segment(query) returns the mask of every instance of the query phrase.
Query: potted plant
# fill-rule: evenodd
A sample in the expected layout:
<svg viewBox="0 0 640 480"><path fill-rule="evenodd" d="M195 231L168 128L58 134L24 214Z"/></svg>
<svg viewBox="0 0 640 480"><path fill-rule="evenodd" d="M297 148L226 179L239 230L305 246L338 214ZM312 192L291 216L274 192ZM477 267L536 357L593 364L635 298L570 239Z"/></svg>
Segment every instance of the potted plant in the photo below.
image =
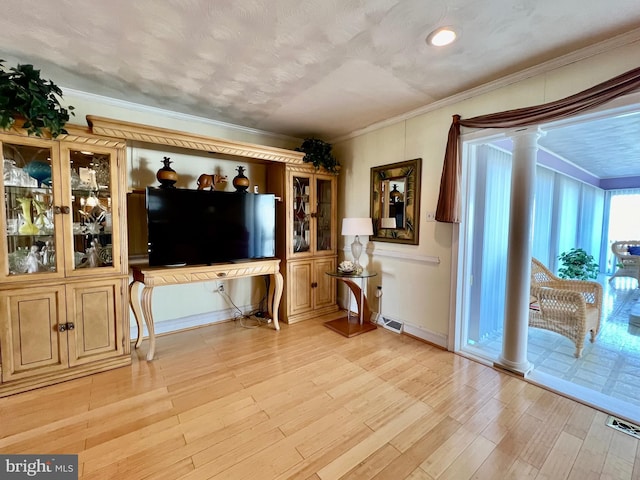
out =
<svg viewBox="0 0 640 480"><path fill-rule="evenodd" d="M558 257L562 264L558 274L560 278L585 280L596 279L599 271L599 266L595 261L594 257L581 248L573 248L568 251L563 253Z"/></svg>
<svg viewBox="0 0 640 480"><path fill-rule="evenodd" d="M0 129L9 129L18 118L24 120L22 127L26 129L29 135L43 136L43 129L48 130L53 138L67 133L64 127L69 119L69 114L74 115L72 106L65 108L61 106L59 100L62 96L62 90L51 81L41 78L39 70L34 69L33 65L27 64L5 69L4 60L0 60Z"/></svg>
<svg viewBox="0 0 640 480"><path fill-rule="evenodd" d="M340 164L335 157L331 154L332 145L317 138L306 138L303 142L301 146L295 149L297 151L304 152L306 156L302 159L306 163L312 163L317 170L321 167L332 173L337 173Z"/></svg>

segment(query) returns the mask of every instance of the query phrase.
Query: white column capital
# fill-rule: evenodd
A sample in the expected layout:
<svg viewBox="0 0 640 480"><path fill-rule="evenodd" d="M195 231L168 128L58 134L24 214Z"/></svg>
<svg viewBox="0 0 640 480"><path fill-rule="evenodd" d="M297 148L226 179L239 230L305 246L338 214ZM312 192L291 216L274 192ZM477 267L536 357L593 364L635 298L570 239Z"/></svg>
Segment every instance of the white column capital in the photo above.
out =
<svg viewBox="0 0 640 480"><path fill-rule="evenodd" d="M536 141L541 137L546 136L546 131L542 130L539 126L530 126L526 127L520 127L508 130L505 135L515 141L522 140Z"/></svg>

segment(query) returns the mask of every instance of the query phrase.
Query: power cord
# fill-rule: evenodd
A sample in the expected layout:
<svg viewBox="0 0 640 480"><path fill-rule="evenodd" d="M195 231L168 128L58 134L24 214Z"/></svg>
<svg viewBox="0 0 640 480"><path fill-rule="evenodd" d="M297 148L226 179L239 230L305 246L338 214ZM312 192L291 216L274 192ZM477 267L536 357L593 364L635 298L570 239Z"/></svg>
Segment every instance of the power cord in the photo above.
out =
<svg viewBox="0 0 640 480"><path fill-rule="evenodd" d="M235 310L233 318L234 322L238 322L241 327L249 329L259 328L270 323L271 319L267 318L263 318L257 315L258 314L262 315L262 304L268 295L268 291L260 302L259 305L259 310L251 312L248 314L243 313L239 307L234 302L224 289L219 289L218 291ZM251 325L246 323L247 319L256 322Z"/></svg>

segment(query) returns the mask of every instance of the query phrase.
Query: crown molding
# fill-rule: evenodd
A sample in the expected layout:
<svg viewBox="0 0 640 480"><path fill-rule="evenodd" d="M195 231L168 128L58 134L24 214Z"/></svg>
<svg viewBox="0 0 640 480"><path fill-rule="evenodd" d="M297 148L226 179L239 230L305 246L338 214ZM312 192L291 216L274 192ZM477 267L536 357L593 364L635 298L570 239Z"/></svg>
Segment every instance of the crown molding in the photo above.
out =
<svg viewBox="0 0 640 480"><path fill-rule="evenodd" d="M331 140L331 144L357 137L406 120L476 97L527 79L538 75L543 74L579 61L640 41L640 28L631 31L561 56L515 73L428 104L400 115L376 123L348 134Z"/></svg>
<svg viewBox="0 0 640 480"><path fill-rule="evenodd" d="M208 152L269 161L298 164L303 164L304 153L275 147L253 144L244 142L232 141L157 127L111 119L97 116L87 115L86 118L93 134L160 145L164 145Z"/></svg>

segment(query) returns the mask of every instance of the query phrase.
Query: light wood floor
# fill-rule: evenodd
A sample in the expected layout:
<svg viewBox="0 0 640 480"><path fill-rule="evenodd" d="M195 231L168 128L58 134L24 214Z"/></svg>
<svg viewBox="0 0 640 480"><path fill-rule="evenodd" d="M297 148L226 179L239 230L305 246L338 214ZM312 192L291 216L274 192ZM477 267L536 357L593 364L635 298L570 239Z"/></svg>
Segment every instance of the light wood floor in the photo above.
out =
<svg viewBox="0 0 640 480"><path fill-rule="evenodd" d="M146 343L135 353L133 366L5 398L0 399L0 453L78 453L82 479L306 479L527 479L640 479L640 441L604 425L607 415L460 356L381 329L348 340L314 320L284 327L278 333L269 328L247 330L230 323L159 337L155 362L145 362Z"/></svg>

